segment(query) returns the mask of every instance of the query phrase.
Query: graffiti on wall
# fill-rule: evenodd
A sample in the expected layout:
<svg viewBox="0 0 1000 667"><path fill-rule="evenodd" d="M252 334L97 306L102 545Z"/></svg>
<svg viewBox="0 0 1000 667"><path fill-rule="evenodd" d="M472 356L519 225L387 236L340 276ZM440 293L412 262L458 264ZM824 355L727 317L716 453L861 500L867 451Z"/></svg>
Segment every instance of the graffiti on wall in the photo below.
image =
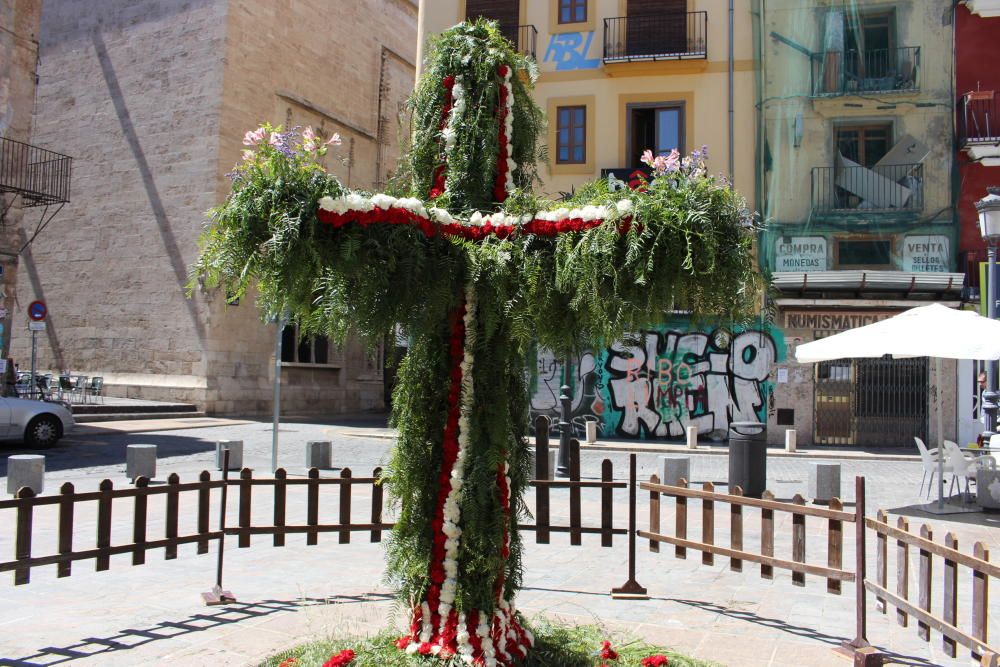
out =
<svg viewBox="0 0 1000 667"><path fill-rule="evenodd" d="M687 426L695 426L700 434L723 435L733 421L766 421L773 389L772 366L785 352L779 333L771 329L730 331L724 328L702 331L664 327L657 330L641 332L596 353L586 353L572 363L568 380L570 391L574 431L582 436L587 420L597 421L601 437L672 439L683 437ZM531 377L533 416L543 414L558 421L560 387L565 377L563 363L546 351L539 351Z"/></svg>
<svg viewBox="0 0 1000 667"><path fill-rule="evenodd" d="M594 37L594 32L572 32L551 35L543 62L551 62L555 64L555 70L560 71L586 69L593 69L599 67L601 61L597 58L591 59L587 57Z"/></svg>

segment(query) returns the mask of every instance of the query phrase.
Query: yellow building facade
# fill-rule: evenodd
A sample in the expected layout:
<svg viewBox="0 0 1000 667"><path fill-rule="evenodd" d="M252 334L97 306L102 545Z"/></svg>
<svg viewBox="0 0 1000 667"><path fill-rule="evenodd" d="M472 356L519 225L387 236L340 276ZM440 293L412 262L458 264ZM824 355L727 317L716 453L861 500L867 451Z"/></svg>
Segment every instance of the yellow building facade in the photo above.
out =
<svg viewBox="0 0 1000 667"><path fill-rule="evenodd" d="M539 70L535 99L548 116L548 162L539 169L546 194L556 196L612 170L627 173L640 166L639 158L645 148L664 153L676 147L684 154L708 145L710 172L732 175L738 188L752 200L754 165L754 77L748 0L736 0L731 41L728 0L549 0L421 0L418 30L422 50L427 37L466 19L480 16L495 19L521 51L535 56ZM732 156L730 160L730 64L732 71Z"/></svg>

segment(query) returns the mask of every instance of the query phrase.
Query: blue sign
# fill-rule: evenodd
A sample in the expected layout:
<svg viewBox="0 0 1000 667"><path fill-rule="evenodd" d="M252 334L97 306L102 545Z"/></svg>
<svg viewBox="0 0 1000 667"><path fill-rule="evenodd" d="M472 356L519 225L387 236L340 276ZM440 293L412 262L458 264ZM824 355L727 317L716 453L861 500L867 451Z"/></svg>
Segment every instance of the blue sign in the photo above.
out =
<svg viewBox="0 0 1000 667"><path fill-rule="evenodd" d="M47 308L44 302L40 301L33 301L28 308L28 315L31 320L36 321L44 320L47 314Z"/></svg>
<svg viewBox="0 0 1000 667"><path fill-rule="evenodd" d="M553 62L557 71L588 69L598 68L600 64L600 59L591 59L587 58L593 38L594 31L586 33L564 33L551 35L549 43L543 62Z"/></svg>

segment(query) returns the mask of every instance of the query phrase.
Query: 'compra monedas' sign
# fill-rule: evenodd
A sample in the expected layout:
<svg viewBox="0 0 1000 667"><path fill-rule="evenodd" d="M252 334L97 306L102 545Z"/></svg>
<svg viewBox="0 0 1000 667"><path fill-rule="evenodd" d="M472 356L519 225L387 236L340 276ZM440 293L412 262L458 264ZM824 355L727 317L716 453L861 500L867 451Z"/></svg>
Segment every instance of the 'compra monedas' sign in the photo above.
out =
<svg viewBox="0 0 1000 667"><path fill-rule="evenodd" d="M780 272L807 271L827 271L827 240L822 237L783 237L775 243L775 271Z"/></svg>

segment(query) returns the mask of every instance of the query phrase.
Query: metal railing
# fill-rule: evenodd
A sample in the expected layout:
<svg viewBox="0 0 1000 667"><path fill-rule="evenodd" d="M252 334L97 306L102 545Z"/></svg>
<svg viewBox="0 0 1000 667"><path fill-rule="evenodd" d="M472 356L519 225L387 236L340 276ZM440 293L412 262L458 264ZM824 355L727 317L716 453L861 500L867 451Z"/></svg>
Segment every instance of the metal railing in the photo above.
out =
<svg viewBox="0 0 1000 667"><path fill-rule="evenodd" d="M875 167L871 169L860 166L826 167L813 167L811 177L812 208L814 213L855 211L859 212L918 211L923 208L923 181L922 164L902 164Z"/></svg>
<svg viewBox="0 0 1000 667"><path fill-rule="evenodd" d="M0 138L0 193L21 194L24 207L49 205L69 202L70 193L72 158L25 143L6 138Z"/></svg>
<svg viewBox="0 0 1000 667"><path fill-rule="evenodd" d="M974 91L965 94L959 98L959 111L958 116L960 145L966 145L970 143L1000 143L1000 120L997 115L1000 110L996 94L992 91Z"/></svg>
<svg viewBox="0 0 1000 667"><path fill-rule="evenodd" d="M655 60L707 59L707 11L692 12L667 12L651 15L637 15L604 19L604 45L603 58L605 63Z"/></svg>
<svg viewBox="0 0 1000 667"><path fill-rule="evenodd" d="M531 58L536 59L537 39L538 32L535 26L531 24L524 25L500 25L500 32L513 44L518 52Z"/></svg>
<svg viewBox="0 0 1000 667"><path fill-rule="evenodd" d="M863 51L829 51L814 55L812 71L812 89L814 95L846 95L858 93L909 91L919 90L920 47L899 47L891 49L875 49Z"/></svg>

